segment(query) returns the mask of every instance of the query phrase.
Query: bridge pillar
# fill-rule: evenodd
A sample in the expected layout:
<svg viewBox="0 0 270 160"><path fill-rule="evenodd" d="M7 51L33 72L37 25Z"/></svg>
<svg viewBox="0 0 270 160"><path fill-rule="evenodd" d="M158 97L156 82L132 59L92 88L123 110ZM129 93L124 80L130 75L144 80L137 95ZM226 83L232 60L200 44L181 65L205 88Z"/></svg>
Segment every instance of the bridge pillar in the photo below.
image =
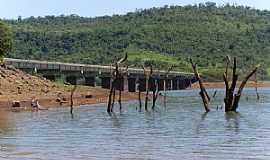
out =
<svg viewBox="0 0 270 160"><path fill-rule="evenodd" d="M125 76L123 78L123 86L124 84L123 89L124 91L128 91L128 78L129 77Z"/></svg>
<svg viewBox="0 0 270 160"><path fill-rule="evenodd" d="M166 89L169 90L171 89L171 79L166 79Z"/></svg>
<svg viewBox="0 0 270 160"><path fill-rule="evenodd" d="M164 79L157 79L158 87L159 92L160 91L164 90Z"/></svg>
<svg viewBox="0 0 270 160"><path fill-rule="evenodd" d="M66 82L71 83L69 84L76 85L77 83L77 77L75 76L67 76L66 78Z"/></svg>
<svg viewBox="0 0 270 160"><path fill-rule="evenodd" d="M186 78L182 78L184 79L179 79L179 89L185 89L191 86L192 83L190 79Z"/></svg>
<svg viewBox="0 0 270 160"><path fill-rule="evenodd" d="M116 81L116 90L119 90L124 91L124 90L125 86L124 88L125 81L124 83L125 79L124 81L125 78L123 77L119 77L121 78L117 78Z"/></svg>
<svg viewBox="0 0 270 160"><path fill-rule="evenodd" d="M85 85L90 86L96 87L94 86L96 86L95 77L85 77Z"/></svg>
<svg viewBox="0 0 270 160"><path fill-rule="evenodd" d="M144 78L139 78L139 87L138 87L140 91L143 91L141 92L146 91L146 79Z"/></svg>
<svg viewBox="0 0 270 160"><path fill-rule="evenodd" d="M101 77L101 87L105 89L110 89L111 79L110 77Z"/></svg>
<svg viewBox="0 0 270 160"><path fill-rule="evenodd" d="M178 90L178 79L173 79L172 90Z"/></svg>
<svg viewBox="0 0 270 160"><path fill-rule="evenodd" d="M56 81L56 76L54 75L43 75L43 77L51 81Z"/></svg>
<svg viewBox="0 0 270 160"><path fill-rule="evenodd" d="M149 81L148 85L149 87L149 91L153 91L155 88L155 79L154 78L150 78Z"/></svg>
<svg viewBox="0 0 270 160"><path fill-rule="evenodd" d="M136 92L136 78L128 78L128 91L131 92Z"/></svg>

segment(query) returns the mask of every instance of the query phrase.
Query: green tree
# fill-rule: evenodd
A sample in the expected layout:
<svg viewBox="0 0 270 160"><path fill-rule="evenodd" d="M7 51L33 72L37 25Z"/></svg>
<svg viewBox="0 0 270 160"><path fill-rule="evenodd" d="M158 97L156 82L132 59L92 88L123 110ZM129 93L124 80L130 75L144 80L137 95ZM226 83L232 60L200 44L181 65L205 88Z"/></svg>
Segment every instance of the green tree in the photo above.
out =
<svg viewBox="0 0 270 160"><path fill-rule="evenodd" d="M8 26L4 24L4 23L0 21L0 60L1 64L3 63L3 59L5 54L9 51L10 51L12 44L12 39L11 32Z"/></svg>

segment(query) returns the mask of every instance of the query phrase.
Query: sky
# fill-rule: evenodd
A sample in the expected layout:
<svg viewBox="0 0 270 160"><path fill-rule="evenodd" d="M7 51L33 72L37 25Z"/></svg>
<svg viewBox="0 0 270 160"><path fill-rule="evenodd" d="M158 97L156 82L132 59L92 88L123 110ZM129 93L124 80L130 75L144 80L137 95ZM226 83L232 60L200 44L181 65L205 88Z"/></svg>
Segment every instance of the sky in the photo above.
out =
<svg viewBox="0 0 270 160"><path fill-rule="evenodd" d="M161 7L165 5L183 5L203 3L208 1L215 2L219 5L226 4L226 3L235 4L253 7L259 9L266 9L270 10L270 0L0 0L0 18L11 19L17 19L18 16L22 16L24 18L34 16L59 15L63 14L65 15L76 14L80 16L88 17L92 17L108 15L119 14L123 14L134 11L137 9L141 9L155 7Z"/></svg>

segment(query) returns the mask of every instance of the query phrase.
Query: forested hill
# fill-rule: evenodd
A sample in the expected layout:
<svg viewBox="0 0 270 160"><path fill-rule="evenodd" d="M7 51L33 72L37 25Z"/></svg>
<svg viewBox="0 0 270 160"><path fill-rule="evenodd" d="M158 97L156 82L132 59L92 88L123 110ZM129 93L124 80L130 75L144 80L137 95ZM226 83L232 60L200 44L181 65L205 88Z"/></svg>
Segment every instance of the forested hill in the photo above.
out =
<svg viewBox="0 0 270 160"><path fill-rule="evenodd" d="M158 67L163 69L171 64L176 64L179 70L188 68L188 58L192 57L202 69L200 70L214 76L218 72L223 70L224 60L225 55L235 55L239 57L239 65L244 73L249 66L260 63L265 77L270 75L270 11L265 11L253 9L249 7L227 5L222 7L217 7L215 3L207 2L209 3L191 6L165 6L161 8L154 8L141 10L123 15L108 16L93 18L86 18L75 15L65 16L60 16L32 17L24 19L18 18L18 20L5 20L12 28L14 32L15 40L13 51L7 56L17 58L32 59L51 60L81 63L102 64L110 64L114 58L121 56L125 52L129 52L129 63L133 63L133 65L141 65L142 60L146 63L153 63Z"/></svg>

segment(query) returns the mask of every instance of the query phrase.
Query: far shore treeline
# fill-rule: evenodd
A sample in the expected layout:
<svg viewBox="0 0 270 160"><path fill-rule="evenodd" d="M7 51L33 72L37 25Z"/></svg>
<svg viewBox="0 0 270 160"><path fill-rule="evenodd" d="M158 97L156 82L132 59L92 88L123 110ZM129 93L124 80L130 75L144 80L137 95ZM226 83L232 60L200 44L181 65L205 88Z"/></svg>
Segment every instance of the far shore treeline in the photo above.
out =
<svg viewBox="0 0 270 160"><path fill-rule="evenodd" d="M209 80L222 80L222 75L225 64L224 62L226 55L237 56L240 72L244 73L257 64L262 64L258 75L260 79L265 80L270 79L270 11L264 10L259 10L248 7L227 5L219 6L211 2L203 4L183 6L166 6L159 8L155 8L140 10L123 15L119 15L90 18L81 17L76 15L62 16L31 17L27 18L18 17L18 20L2 20L10 26L14 37L14 42L12 51L8 53L7 57L31 59L96 64L110 64L117 58L121 57L125 53L129 54L128 62L130 66L134 66L140 67L142 62L153 65L156 69L166 69L173 64L177 66L174 70L185 71L192 71L188 59L191 58L198 63L199 69Z"/></svg>

